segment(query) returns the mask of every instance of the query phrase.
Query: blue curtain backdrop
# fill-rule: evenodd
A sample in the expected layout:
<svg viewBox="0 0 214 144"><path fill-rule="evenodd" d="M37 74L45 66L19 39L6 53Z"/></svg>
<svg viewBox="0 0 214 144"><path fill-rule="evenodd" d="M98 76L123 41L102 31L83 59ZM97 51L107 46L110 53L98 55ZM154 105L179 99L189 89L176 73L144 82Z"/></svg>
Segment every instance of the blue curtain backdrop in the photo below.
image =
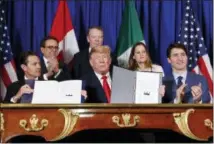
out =
<svg viewBox="0 0 214 144"><path fill-rule="evenodd" d="M166 55L166 49L169 44L177 40L184 9L184 0L175 0L177 1L169 0L136 0L135 2L142 28L153 62L162 65L167 74L170 70L170 66L167 62ZM13 1L8 1L7 21L9 28L12 46L12 50L16 58L20 53L21 51L32 50L41 56L39 44L40 40L45 36L49 34L58 3L58 0L15 0ZM86 37L86 32L89 27L95 25L104 27L104 44L108 45L115 51L120 26L122 19L122 15L125 5L125 1L121 0L67 0L71 15L77 39L79 44L80 50L88 48ZM213 61L213 40L213 14L213 7L212 0L192 0L192 6L195 14L200 24L208 51L211 61Z"/></svg>

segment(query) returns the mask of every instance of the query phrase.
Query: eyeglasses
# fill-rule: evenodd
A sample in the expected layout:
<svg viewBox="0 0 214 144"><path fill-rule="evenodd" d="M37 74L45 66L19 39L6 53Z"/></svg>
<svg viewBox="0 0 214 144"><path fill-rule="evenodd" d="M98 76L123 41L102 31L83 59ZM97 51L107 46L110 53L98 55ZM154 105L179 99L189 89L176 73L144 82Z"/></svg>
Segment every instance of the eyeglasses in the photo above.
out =
<svg viewBox="0 0 214 144"><path fill-rule="evenodd" d="M57 46L47 46L45 47L51 50L58 50L60 48Z"/></svg>

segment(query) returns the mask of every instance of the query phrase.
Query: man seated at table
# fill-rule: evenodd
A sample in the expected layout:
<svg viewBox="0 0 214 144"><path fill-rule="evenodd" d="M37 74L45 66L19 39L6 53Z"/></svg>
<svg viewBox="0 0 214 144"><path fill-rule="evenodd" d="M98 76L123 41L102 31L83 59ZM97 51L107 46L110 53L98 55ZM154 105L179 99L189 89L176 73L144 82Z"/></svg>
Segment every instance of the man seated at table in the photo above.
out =
<svg viewBox="0 0 214 144"><path fill-rule="evenodd" d="M110 54L111 54L110 48L107 46L99 46L92 48L89 54L89 61L93 71L90 71L85 75L81 78L86 82L86 89L88 96L86 102L91 103L110 103L111 85L111 79L110 70L111 58Z"/></svg>
<svg viewBox="0 0 214 144"><path fill-rule="evenodd" d="M41 76L41 66L39 57L37 55L30 51L26 51L28 52L23 52L20 57L21 70L22 69L24 73L24 75L23 79L20 80L15 82L8 86L6 94L4 101L6 103L20 103L21 101L21 97L25 94L29 94L29 95L33 93L33 89L30 85L26 84L26 80L43 80ZM82 94L86 99L87 95L86 91L82 90Z"/></svg>
<svg viewBox="0 0 214 144"><path fill-rule="evenodd" d="M172 69L172 74L170 75L166 75L163 79L163 83L165 86L165 95L162 100L163 100L163 103L208 103L210 102L210 98L207 81L202 75L200 75L190 72L187 71L187 63L188 59L187 54L187 50L183 44L179 44L175 43L176 44L170 44L167 50L167 53L168 61L171 65Z"/></svg>

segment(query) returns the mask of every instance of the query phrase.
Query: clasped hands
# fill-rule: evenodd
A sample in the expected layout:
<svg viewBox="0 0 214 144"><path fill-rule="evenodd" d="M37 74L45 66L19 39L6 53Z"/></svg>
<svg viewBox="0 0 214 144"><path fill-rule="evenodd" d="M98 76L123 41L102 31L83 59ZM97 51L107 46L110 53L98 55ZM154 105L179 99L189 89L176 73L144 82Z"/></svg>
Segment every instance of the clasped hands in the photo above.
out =
<svg viewBox="0 0 214 144"><path fill-rule="evenodd" d="M54 57L46 59L48 60L48 65L47 70L48 72L46 74L47 77L50 77L54 75L54 73L58 73L59 69L59 63L56 57Z"/></svg>
<svg viewBox="0 0 214 144"><path fill-rule="evenodd" d="M191 93L193 97L193 102L195 103L199 103L201 99L202 93L201 83L197 84L199 85L195 85L191 87ZM176 98L179 104L180 103L181 103L182 100L184 96L185 92L185 86L186 88L187 84L182 84L176 91Z"/></svg>

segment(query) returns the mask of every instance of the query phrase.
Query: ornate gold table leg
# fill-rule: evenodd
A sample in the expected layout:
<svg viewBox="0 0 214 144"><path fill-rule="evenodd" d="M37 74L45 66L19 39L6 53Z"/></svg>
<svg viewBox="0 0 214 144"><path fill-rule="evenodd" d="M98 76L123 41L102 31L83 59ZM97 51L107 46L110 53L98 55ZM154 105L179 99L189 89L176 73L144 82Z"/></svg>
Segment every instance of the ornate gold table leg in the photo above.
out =
<svg viewBox="0 0 214 144"><path fill-rule="evenodd" d="M188 124L188 118L190 114L190 113L194 113L194 109L189 109L185 112L177 113L173 113L174 120L178 127L181 132L186 136L192 139L198 140L201 141L206 141L206 139L202 139L194 135L191 131Z"/></svg>
<svg viewBox="0 0 214 144"><path fill-rule="evenodd" d="M76 124L79 117L78 115L74 114L69 110L61 109L58 110L58 111L63 114L65 120L64 125L64 127L62 131L58 136L51 140L52 141L60 140L64 138L70 134L74 128L74 127Z"/></svg>

